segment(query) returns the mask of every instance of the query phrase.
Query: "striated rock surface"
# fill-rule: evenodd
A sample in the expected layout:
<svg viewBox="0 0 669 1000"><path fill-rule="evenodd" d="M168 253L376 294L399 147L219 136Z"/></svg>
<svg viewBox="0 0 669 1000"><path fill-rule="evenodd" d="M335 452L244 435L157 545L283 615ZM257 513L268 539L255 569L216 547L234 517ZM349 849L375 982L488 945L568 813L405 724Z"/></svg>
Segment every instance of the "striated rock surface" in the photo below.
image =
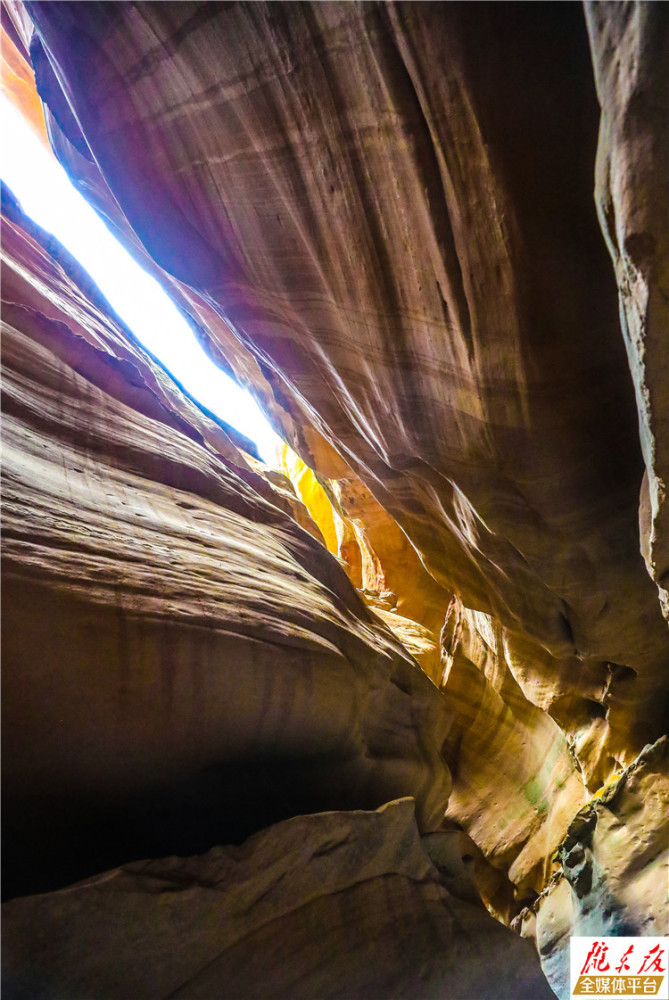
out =
<svg viewBox="0 0 669 1000"><path fill-rule="evenodd" d="M533 905L518 917L516 923L521 934L535 941L548 979L560 1000L569 999L569 940L571 935L655 936L667 934L669 869L669 755L667 751L667 737L645 748L637 760L610 783L575 816L558 851L560 868L549 885Z"/></svg>
<svg viewBox="0 0 669 1000"><path fill-rule="evenodd" d="M366 602L387 624L434 682L439 684L441 676L439 633L451 595L436 583L426 570L409 540L394 520L349 468L344 476L338 469L336 478L321 479L286 445L282 457L282 464L296 491L323 533L328 549L339 556L351 580L361 592Z"/></svg>
<svg viewBox="0 0 669 1000"><path fill-rule="evenodd" d="M379 620L367 611L338 563L278 505L282 498L250 467L221 428L202 416L119 325L76 281L77 269L61 252L60 264L40 245L37 232L10 207L3 228L3 711L6 895L62 884L133 857L199 850L243 836L284 817L313 809L372 807L404 793L415 795L421 829L437 829L443 815L450 783L440 752L450 722L446 701Z"/></svg>
<svg viewBox="0 0 669 1000"><path fill-rule="evenodd" d="M259 395L289 416L305 460L326 476L306 452L309 440L327 440L398 522L439 584L559 660L576 657L633 670L635 680L616 691L615 746L602 734L602 755L630 762L649 736L662 732L664 676L669 643L657 596L640 553L637 507L643 468L633 388L617 315L615 284L591 199L599 114L582 11L577 5L405 4L92 5L35 3L29 6L38 31L32 43L41 91L51 111L59 156L80 176L91 154L145 250L219 317L201 334L255 379L230 334L260 368Z"/></svg>
<svg viewBox="0 0 669 1000"><path fill-rule="evenodd" d="M661 3L577 4L279 3L11 3L11 35L33 62L52 149L136 258L165 284L213 357L253 391L293 451L282 472L265 472L242 436L202 414L145 355L61 251L8 208L4 295L6 420L4 583L6 792L9 804L10 892L42 891L134 858L203 851L303 811L371 809L397 795L415 795L419 828L440 879L440 926L444 889L508 922L539 892L518 926L537 942L550 982L563 989L567 934L658 930L664 905L656 894L663 823L662 742L625 767L666 729L667 479L667 11ZM342 887L342 926L328 896L285 911L280 937L301 948L289 983L269 924L250 931L213 968L216 975L261 975L248 956L269 954L277 995L320 995L323 971L312 968L313 925L333 939L332 989L351 996L374 980L383 996L448 988L425 935L448 957L454 936L426 930L423 888L435 876L415 874L419 895L391 895L388 914L367 882ZM418 915L406 961L361 978L367 938L391 941L400 913ZM42 126L26 64L6 58L13 97ZM354 852L363 872L377 843L365 825ZM108 880L135 892L138 870L126 867ZM352 959L340 967L334 942L345 934ZM321 873L318 846L304 855L305 867ZM34 904L61 913L60 893ZM191 989L211 989L199 966ZM359 824L352 812L332 824ZM200 862L170 862L180 872Z"/></svg>
<svg viewBox="0 0 669 1000"><path fill-rule="evenodd" d="M496 870L508 875L508 882L502 878L487 901L503 920L512 918L524 901L541 891L551 873L551 857L572 817L587 797L582 776L563 732L551 717L526 699L507 661L501 629L486 615L466 610L454 598L442 633L443 687L455 717L445 749L454 779L447 815L462 825Z"/></svg>
<svg viewBox="0 0 669 1000"><path fill-rule="evenodd" d="M642 550L650 573L659 589L665 614L669 618L669 510L667 506L667 483L669 475L669 402L666 336L669 328L669 88L669 12L664 4L635 3L620 5L587 1L585 7L598 94L602 111L597 158L596 191L600 222L615 269L622 326L636 393L643 453L646 467L639 512Z"/></svg>
<svg viewBox="0 0 669 1000"><path fill-rule="evenodd" d="M346 998L398 997L446 1000L540 1000L553 997L532 948L480 909L448 892L420 840L411 801L404 799L372 812L329 813L296 817L256 835L239 848L218 847L201 856L136 862L59 892L16 900L3 907L3 935L5 943L4 987L11 1000L52 1000L65 996L95 996L96 1000L161 1000L168 997L208 1000L215 996L242 998Z"/></svg>

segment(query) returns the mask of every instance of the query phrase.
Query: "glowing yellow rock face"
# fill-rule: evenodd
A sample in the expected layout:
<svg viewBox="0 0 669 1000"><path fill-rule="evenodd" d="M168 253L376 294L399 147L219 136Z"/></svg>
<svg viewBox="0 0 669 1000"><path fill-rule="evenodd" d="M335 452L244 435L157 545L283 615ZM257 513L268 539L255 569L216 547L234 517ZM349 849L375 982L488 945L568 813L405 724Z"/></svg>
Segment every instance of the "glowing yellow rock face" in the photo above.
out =
<svg viewBox="0 0 669 1000"><path fill-rule="evenodd" d="M426 572L410 543L389 514L380 506L371 493L348 468L346 478L329 480L330 497L307 464L285 444L280 455L281 468L322 533L328 549L346 564L346 571L353 584L361 591L366 602L384 621L416 659L426 673L438 684L441 672L438 642L438 631L443 619L444 610L450 598Z"/></svg>
<svg viewBox="0 0 669 1000"><path fill-rule="evenodd" d="M332 505L323 488L318 481L314 473L288 445L284 445L280 454L281 469L290 480L297 493L323 534L328 550L337 556L339 550L339 543L334 511Z"/></svg>

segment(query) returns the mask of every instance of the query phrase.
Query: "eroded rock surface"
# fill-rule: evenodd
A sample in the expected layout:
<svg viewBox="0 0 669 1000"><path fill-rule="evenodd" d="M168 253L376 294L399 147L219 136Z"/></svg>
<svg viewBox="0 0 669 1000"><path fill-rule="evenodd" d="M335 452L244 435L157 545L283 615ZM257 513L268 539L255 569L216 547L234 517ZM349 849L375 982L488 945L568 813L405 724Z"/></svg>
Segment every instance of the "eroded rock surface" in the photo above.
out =
<svg viewBox="0 0 669 1000"><path fill-rule="evenodd" d="M220 317L203 330L204 339L255 378L229 338L251 353L262 373L257 391L290 416L304 450L310 426L330 442L405 531L436 580L469 607L492 615L560 660L575 656L634 669L635 682L621 692L617 745L608 754L629 764L649 736L662 732L664 670L669 654L666 625L640 552L637 507L643 467L633 389L616 309L616 288L591 199L599 114L583 16L579 6L412 4L92 5L35 3L33 50L47 68L37 79L52 114L59 155L80 176L91 153L145 251Z"/></svg>
<svg viewBox="0 0 669 1000"><path fill-rule="evenodd" d="M12 1000L52 1000L65 996L95 996L97 1000L164 1000L168 997L208 1000L215 996L242 998L346 998L397 997L449 1000L550 1000L553 995L542 975L534 950L480 909L448 892L420 840L411 800L401 800L373 812L330 813L297 817L260 833L239 848L218 847L201 856L136 862L59 892L16 900L3 907L4 988Z"/></svg>
<svg viewBox="0 0 669 1000"><path fill-rule="evenodd" d="M646 473L640 503L640 528L642 549L651 575L658 585L665 613L669 618L669 511L667 507L667 478L669 474L669 402L666 336L669 325L669 97L669 13L664 5L639 2L623 5L586 1L585 6L598 94L602 111L597 158L596 191L600 222L614 265L618 287L621 321L635 387Z"/></svg>
<svg viewBox="0 0 669 1000"><path fill-rule="evenodd" d="M569 940L571 935L655 936L667 934L667 887L669 883L669 755L667 751L667 737L663 739L646 748L635 762L608 785L578 813L572 822L558 852L560 868L547 888L533 905L519 916L516 924L522 935L535 940L548 979L560 1000L569 1000Z"/></svg>
<svg viewBox="0 0 669 1000"><path fill-rule="evenodd" d="M201 415L112 317L75 280L77 269L62 251L60 264L39 244L39 232L12 210L3 225L3 709L6 894L59 884L125 860L169 850L184 853L233 839L294 813L329 807L372 807L402 793L417 796L420 827L436 830L444 813L450 782L440 754L450 719L446 701L378 619L368 612L335 559L278 506L283 499L248 465L225 431Z"/></svg>
<svg viewBox="0 0 669 1000"><path fill-rule="evenodd" d="M23 891L40 889L56 863L59 883L135 857L206 850L299 811L374 807L397 794L416 795L420 828L432 830L431 851L463 886L463 864L493 913L506 922L538 891L533 927L551 982L563 985L566 934L631 927L646 931L637 900L654 889L662 822L653 779L627 777L616 793L624 813L581 806L666 728L667 475L667 13L661 4L533 4L312 3L11 3L13 30L35 68L52 148L116 233L171 292L214 358L251 389L300 459L299 475L264 474L239 435L203 416L137 347L58 249L11 215L7 304L5 616L9 735L10 852L21 843ZM40 119L27 73L13 61L18 100ZM562 871L543 893L568 828ZM450 786L442 752L455 776L445 828L438 832ZM289 916L284 933L302 941L301 918ZM377 913L372 889L354 912ZM419 674L407 650L414 654L443 694ZM321 903L314 915L339 940ZM306 970L305 995L321 981ZM592 198L596 153L598 223Z"/></svg>
<svg viewBox="0 0 669 1000"><path fill-rule="evenodd" d="M454 783L447 814L463 826L497 871L506 872L515 890L511 899L502 879L487 901L502 918L509 920L520 907L519 902L541 891L551 873L551 856L564 835L565 828L587 796L583 778L563 732L553 719L526 698L507 662L502 631L488 616L466 610L455 599L449 610L442 635L443 687L455 717L445 748L446 759L451 763Z"/></svg>
<svg viewBox="0 0 669 1000"><path fill-rule="evenodd" d="M350 469L335 469L336 478L321 479L288 447L283 450L282 463L298 494L323 533L327 548L340 558L350 579L362 594L366 602L386 623L436 684L441 680L439 633L452 595L441 587L426 570L412 544L389 513L382 507L371 492Z"/></svg>

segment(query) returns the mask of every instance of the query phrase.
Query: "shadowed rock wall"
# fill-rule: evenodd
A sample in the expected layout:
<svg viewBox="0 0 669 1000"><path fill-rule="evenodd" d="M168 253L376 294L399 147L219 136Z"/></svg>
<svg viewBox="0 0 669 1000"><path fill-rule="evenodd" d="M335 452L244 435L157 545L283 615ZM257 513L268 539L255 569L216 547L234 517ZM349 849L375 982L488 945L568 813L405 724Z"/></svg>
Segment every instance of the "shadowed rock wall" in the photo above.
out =
<svg viewBox="0 0 669 1000"><path fill-rule="evenodd" d="M636 393L641 442L646 468L640 508L641 546L649 572L658 585L665 614L668 618L667 587L669 583L669 533L666 497L669 466L669 396L667 390L666 332L669 325L669 96L669 12L664 5L637 3L623 6L586 1L585 8L599 101L602 109L596 167L596 198L601 227L614 265L619 294L620 317Z"/></svg>
<svg viewBox="0 0 669 1000"><path fill-rule="evenodd" d="M79 271L61 250L60 263L40 244L40 233L9 204L3 223L3 781L5 800L5 894L53 887L128 859L170 852L187 853L248 835L276 819L325 807L374 807L402 793L415 795L422 829L438 828L451 784L440 752L450 721L446 701L379 620L366 609L336 561L279 506L287 501L247 464L225 432L197 411L108 312L75 281Z"/></svg>
<svg viewBox="0 0 669 1000"><path fill-rule="evenodd" d="M613 709L611 756L628 763L661 725L663 675L668 653L666 626L640 551L637 513L643 466L633 388L616 308L616 286L591 199L599 113L583 13L575 4L408 4L92 5L31 3L38 34L32 46L60 155L79 174L86 157L94 159L137 236L152 257L226 320L204 332L225 355L230 333L251 352L295 425L314 424L398 521L439 583L560 660L576 656L634 670L633 691L623 687Z"/></svg>
<svg viewBox="0 0 669 1000"><path fill-rule="evenodd" d="M41 1000L72 993L109 1000L177 997L204 1000L221 995L238 998L325 998L414 997L454 1000L541 1000L553 997L532 949L485 912L448 891L419 838L410 799L391 803L376 812L331 813L293 818L256 836L239 848L217 848L199 857L166 859L127 865L62 892L16 900L4 907L3 931L7 953L4 983L13 996ZM492 961L497 969L493 982L488 971Z"/></svg>
<svg viewBox="0 0 669 1000"><path fill-rule="evenodd" d="M553 853L585 800L666 728L666 402L667 11L663 4L576 4L286 3L11 3L17 31L32 57L52 148L138 259L168 287L214 358L252 389L291 445L317 474L348 535L328 511L321 533L282 475L262 476L239 435L201 415L132 342L58 251L11 212L7 322L5 613L7 617L10 850L23 860L16 885L39 890L135 857L206 849L303 810L371 808L401 793L416 796L420 829L437 830L454 775L448 814L470 833L477 885L493 911L505 921L575 855ZM621 880L656 870L630 834L620 847ZM318 538L335 548L376 614L369 613ZM397 636L415 653L444 694L421 676ZM616 885L616 921L636 902ZM569 879L556 878L540 901L564 896ZM596 899L590 929L610 926ZM651 842L662 824L650 812Z"/></svg>

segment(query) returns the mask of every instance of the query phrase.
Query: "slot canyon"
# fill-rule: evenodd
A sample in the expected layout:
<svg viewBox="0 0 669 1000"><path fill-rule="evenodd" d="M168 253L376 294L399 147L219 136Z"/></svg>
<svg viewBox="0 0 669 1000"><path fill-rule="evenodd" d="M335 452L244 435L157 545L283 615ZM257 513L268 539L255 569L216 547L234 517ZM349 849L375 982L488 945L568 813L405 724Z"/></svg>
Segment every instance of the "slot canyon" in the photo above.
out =
<svg viewBox="0 0 669 1000"><path fill-rule="evenodd" d="M2 2L3 91L134 260L166 290L210 357L256 400L283 443L275 464L264 462L247 434L202 407L141 343L70 251L29 216L8 183L2 189L2 583L3 989L11 1000L569 1000L569 942L573 935L648 936L668 934L669 776L666 732L669 640L669 4L661 2L292 2Z"/></svg>

